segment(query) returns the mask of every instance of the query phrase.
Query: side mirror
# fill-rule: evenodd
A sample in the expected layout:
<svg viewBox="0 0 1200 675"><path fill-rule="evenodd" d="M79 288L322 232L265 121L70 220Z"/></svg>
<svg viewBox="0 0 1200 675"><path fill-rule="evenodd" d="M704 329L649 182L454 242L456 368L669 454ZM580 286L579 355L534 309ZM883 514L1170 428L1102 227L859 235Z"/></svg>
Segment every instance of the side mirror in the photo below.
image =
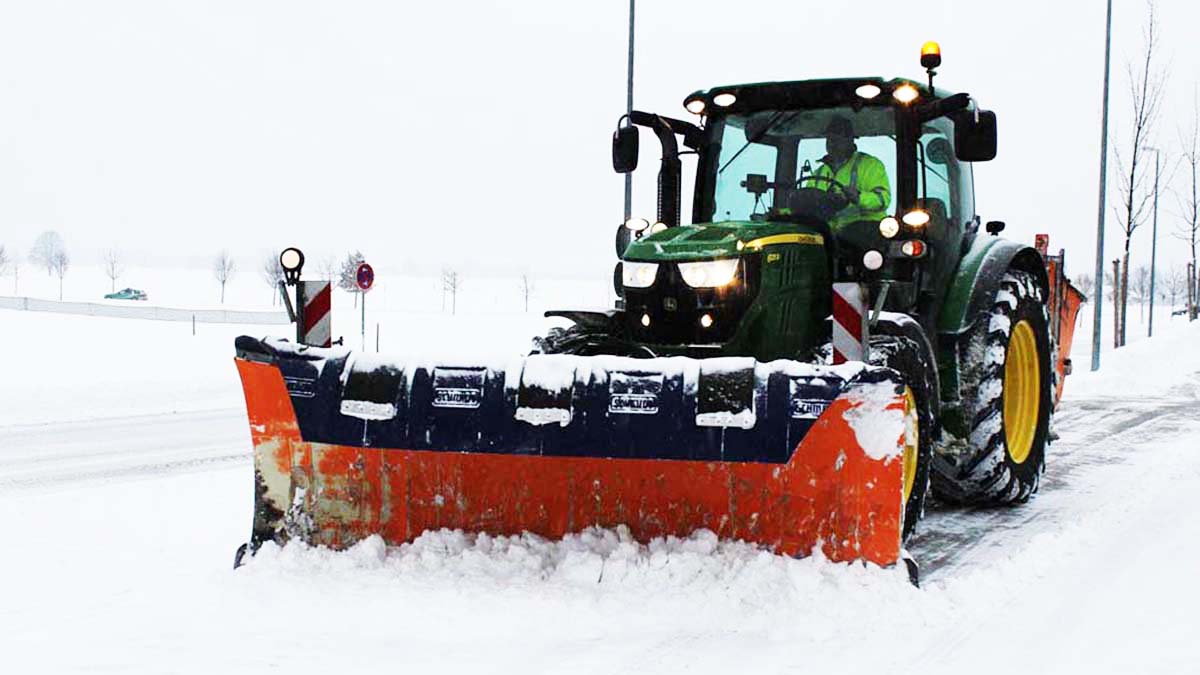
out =
<svg viewBox="0 0 1200 675"><path fill-rule="evenodd" d="M995 158L997 151L997 123L995 113L990 111L971 111L965 110L954 114L955 134L955 154L959 160L968 162L989 161Z"/></svg>
<svg viewBox="0 0 1200 675"><path fill-rule="evenodd" d="M622 223L617 229L615 239L615 245L617 258L621 259L633 238L633 232Z"/></svg>
<svg viewBox="0 0 1200 675"><path fill-rule="evenodd" d="M612 161L614 170L618 173L629 173L635 170L638 164L639 146L639 139L638 130L634 125L620 127L613 133Z"/></svg>

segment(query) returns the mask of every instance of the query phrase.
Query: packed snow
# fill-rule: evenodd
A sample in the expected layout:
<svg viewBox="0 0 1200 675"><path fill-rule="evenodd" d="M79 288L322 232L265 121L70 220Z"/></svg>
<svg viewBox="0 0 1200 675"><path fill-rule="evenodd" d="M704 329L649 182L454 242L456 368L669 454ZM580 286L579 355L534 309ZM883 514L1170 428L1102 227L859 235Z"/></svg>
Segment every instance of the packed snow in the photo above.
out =
<svg viewBox="0 0 1200 675"><path fill-rule="evenodd" d="M713 672L1186 672L1193 668L1194 607L1200 604L1200 520L1192 515L1200 478L1195 438L1200 434L1200 325L1162 318L1154 340L1138 339L1119 352L1105 351L1102 371L1089 374L1087 344L1078 344L1041 492L1028 504L1010 509L968 510L932 505L909 549L922 566L922 588L913 588L902 569L780 557L743 542L719 541L708 532L638 544L621 529L585 531L559 541L438 531L391 549L373 537L342 553L294 544L266 547L238 571L231 570L234 550L250 533L252 494L248 435L232 354L233 335L274 332L250 326L205 326L193 337L190 325L1 311L0 354L5 354L5 386L0 388L0 513L10 545L0 563L0 660L10 672L319 672ZM519 353L540 321L521 312L451 316L392 309L396 321L422 327L393 347L415 354L431 342L462 351L487 335L498 353Z"/></svg>

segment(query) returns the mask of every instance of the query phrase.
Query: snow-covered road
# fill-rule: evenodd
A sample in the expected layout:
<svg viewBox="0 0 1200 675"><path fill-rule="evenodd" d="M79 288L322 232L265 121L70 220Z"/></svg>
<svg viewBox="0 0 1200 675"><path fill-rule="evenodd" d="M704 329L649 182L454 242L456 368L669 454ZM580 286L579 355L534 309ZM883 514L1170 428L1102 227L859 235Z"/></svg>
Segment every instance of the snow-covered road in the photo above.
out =
<svg viewBox="0 0 1200 675"><path fill-rule="evenodd" d="M155 477L219 467L248 464L251 454L244 410L240 409L213 410L141 415L101 419L0 427L0 494L15 490L35 490L82 483L107 483L126 478Z"/></svg>
<svg viewBox="0 0 1200 675"><path fill-rule="evenodd" d="M431 533L409 546L388 550L372 539L347 552L268 547L244 569L230 570L234 547L248 536L251 500L248 434L239 408L89 419L41 425L0 424L0 517L7 547L0 561L0 662L8 672L231 672L355 670L365 672L821 672L1197 672L1190 648L1200 624L1200 521L1194 505L1200 486L1200 356L1194 349L1200 330L1187 326L1106 357L1106 369L1070 379L1041 492L1026 506L988 511L932 507L910 547L923 566L924 587L912 589L901 571L779 557L702 535L640 547L617 532L593 531L558 542Z"/></svg>

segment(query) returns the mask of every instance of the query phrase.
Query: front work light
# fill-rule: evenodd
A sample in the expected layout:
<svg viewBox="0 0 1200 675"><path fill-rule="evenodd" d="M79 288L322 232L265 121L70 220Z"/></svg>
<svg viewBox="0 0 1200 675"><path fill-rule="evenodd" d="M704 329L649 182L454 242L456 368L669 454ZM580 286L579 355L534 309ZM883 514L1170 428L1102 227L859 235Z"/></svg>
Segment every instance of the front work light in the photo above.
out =
<svg viewBox="0 0 1200 675"><path fill-rule="evenodd" d="M641 262L623 261L623 283L625 287L634 288L648 288L653 284L657 275L658 264Z"/></svg>
<svg viewBox="0 0 1200 675"><path fill-rule="evenodd" d="M659 232L665 231L668 227L665 223L659 222L655 222L649 229L649 234L655 234Z"/></svg>
<svg viewBox="0 0 1200 675"><path fill-rule="evenodd" d="M737 258L701 262L679 263L678 268L685 282L692 288L714 288L726 286L733 281L737 273L738 263Z"/></svg>
<svg viewBox="0 0 1200 675"><path fill-rule="evenodd" d="M685 102L685 109L689 112L699 115L705 112L706 105L704 100L699 98L694 98Z"/></svg>
<svg viewBox="0 0 1200 675"><path fill-rule="evenodd" d="M635 232L639 232L648 228L649 224L647 220L643 218L632 217L625 221L624 226L629 230Z"/></svg>
<svg viewBox="0 0 1200 675"><path fill-rule="evenodd" d="M873 271L877 270L881 268L884 260L881 252L876 250L868 250L863 257L863 264L866 269Z"/></svg>
<svg viewBox="0 0 1200 675"><path fill-rule="evenodd" d="M734 104L738 98L732 93L726 92L724 93L720 93L713 97L713 103L720 107L728 107Z"/></svg>
<svg viewBox="0 0 1200 675"><path fill-rule="evenodd" d="M929 223L930 219L928 212L920 209L916 209L906 213L903 217L903 222L910 227L922 227Z"/></svg>

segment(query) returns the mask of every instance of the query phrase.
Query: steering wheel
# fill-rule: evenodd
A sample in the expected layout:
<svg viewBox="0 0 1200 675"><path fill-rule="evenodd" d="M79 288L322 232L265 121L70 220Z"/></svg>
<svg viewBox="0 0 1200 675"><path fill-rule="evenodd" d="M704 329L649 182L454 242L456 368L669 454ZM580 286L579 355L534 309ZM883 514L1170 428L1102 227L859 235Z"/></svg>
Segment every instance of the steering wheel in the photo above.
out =
<svg viewBox="0 0 1200 675"><path fill-rule="evenodd" d="M849 201L847 195L849 188L832 177L814 174L811 174L798 180L797 185L797 189L820 189L818 188L810 188L804 184L810 181L824 182L826 185L825 191L829 192L831 188L836 188L838 193Z"/></svg>

